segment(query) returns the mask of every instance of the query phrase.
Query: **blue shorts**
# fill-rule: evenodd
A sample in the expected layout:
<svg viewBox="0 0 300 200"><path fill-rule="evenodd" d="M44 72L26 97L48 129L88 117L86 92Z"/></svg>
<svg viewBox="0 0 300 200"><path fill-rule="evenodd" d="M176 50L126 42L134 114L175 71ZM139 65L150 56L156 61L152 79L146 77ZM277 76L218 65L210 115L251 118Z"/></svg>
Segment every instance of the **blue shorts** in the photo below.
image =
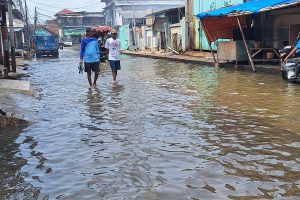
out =
<svg viewBox="0 0 300 200"><path fill-rule="evenodd" d="M121 60L109 60L110 66L112 71L116 71L121 70L120 61Z"/></svg>

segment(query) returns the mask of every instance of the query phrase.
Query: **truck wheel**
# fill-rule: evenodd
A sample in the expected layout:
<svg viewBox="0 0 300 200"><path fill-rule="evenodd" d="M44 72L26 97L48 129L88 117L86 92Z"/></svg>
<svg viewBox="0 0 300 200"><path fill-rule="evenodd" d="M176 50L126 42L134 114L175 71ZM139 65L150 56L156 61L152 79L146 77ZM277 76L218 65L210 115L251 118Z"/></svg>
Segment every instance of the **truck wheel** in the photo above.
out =
<svg viewBox="0 0 300 200"><path fill-rule="evenodd" d="M54 52L53 55L53 57L59 57L59 52Z"/></svg>

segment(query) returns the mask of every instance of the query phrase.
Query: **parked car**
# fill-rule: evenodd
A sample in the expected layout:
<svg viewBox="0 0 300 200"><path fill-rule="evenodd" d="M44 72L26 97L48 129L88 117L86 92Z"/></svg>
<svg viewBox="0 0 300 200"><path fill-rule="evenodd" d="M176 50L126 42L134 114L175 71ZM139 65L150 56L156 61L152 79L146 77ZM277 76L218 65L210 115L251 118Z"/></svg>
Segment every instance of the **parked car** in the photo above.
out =
<svg viewBox="0 0 300 200"><path fill-rule="evenodd" d="M72 41L64 41L63 45L66 47L70 47L74 45L73 44Z"/></svg>

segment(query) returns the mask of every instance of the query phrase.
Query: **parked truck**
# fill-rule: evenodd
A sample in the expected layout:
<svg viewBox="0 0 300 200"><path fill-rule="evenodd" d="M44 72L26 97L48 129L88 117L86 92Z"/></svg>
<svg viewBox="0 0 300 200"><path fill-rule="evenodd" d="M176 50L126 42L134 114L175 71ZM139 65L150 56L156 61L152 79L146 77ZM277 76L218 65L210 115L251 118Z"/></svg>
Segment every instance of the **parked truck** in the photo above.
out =
<svg viewBox="0 0 300 200"><path fill-rule="evenodd" d="M59 44L53 36L36 36L35 39L35 49L36 57L39 58L43 56L49 56L58 57L59 55Z"/></svg>
<svg viewBox="0 0 300 200"><path fill-rule="evenodd" d="M58 57L59 55L59 44L58 39L56 36L44 29L39 29L41 30L37 30L33 40L34 42L34 47L37 59L43 56L47 56Z"/></svg>

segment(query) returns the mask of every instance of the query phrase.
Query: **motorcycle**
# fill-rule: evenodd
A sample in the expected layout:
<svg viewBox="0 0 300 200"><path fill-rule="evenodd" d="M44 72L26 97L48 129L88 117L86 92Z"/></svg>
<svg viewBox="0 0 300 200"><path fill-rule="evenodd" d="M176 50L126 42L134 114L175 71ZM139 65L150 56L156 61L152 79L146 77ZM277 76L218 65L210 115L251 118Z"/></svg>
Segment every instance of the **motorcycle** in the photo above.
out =
<svg viewBox="0 0 300 200"><path fill-rule="evenodd" d="M282 75L282 79L292 83L300 83L300 56L299 52L296 52L295 56L289 59L285 62L283 62L283 61L293 49L293 47L291 46L286 46L281 50L279 51L282 63L281 65Z"/></svg>

